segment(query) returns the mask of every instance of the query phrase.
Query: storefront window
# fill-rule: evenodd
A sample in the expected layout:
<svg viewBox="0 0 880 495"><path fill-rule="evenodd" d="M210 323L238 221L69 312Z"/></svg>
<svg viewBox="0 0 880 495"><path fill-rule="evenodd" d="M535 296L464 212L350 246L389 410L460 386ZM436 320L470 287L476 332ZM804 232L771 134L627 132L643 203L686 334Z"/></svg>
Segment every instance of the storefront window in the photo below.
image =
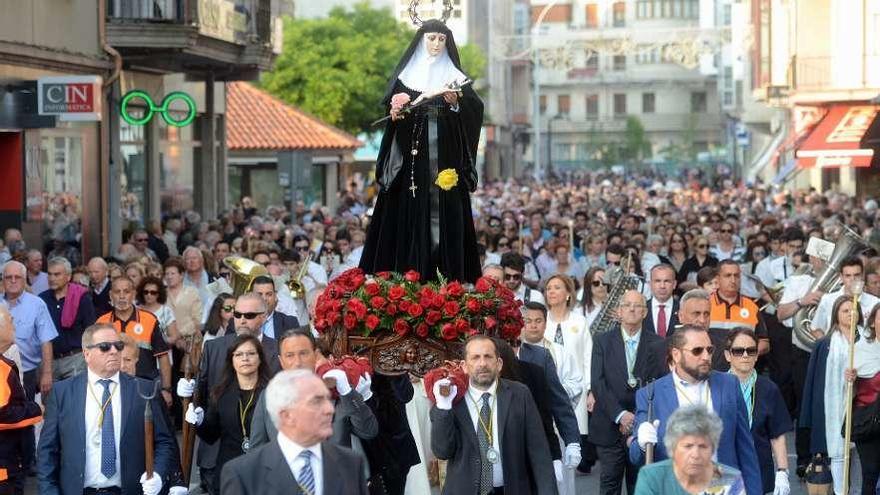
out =
<svg viewBox="0 0 880 495"><path fill-rule="evenodd" d="M196 131L199 127L198 119L191 125L183 127L168 126L164 121L159 119L161 174L160 188L161 200L161 210L163 215L194 209L194 162L200 158L200 143ZM174 115L174 119L182 119L183 115Z"/></svg>
<svg viewBox="0 0 880 495"><path fill-rule="evenodd" d="M146 200L146 172L147 168L146 155L146 139L144 126L130 125L124 119L120 119L120 149L122 157L121 199L120 214L123 222L133 222L141 225L144 220L144 207Z"/></svg>
<svg viewBox="0 0 880 495"><path fill-rule="evenodd" d="M76 129L43 129L40 134L39 160L28 160L27 181L27 222L43 222L43 241L60 240L69 243L78 242L80 230L83 158L83 137Z"/></svg>

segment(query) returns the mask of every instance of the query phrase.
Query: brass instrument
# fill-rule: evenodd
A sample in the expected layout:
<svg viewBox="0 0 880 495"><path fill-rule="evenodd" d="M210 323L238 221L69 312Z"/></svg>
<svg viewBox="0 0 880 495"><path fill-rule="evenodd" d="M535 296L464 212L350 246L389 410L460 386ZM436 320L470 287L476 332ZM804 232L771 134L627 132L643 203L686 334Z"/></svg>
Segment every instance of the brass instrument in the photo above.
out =
<svg viewBox="0 0 880 495"><path fill-rule="evenodd" d="M593 335L605 332L611 329L618 320L617 312L619 304L624 294L627 290L634 290L638 289L639 281L639 277L633 274L629 273L629 268L632 262L632 256L630 253L624 261L622 266L607 270L604 278L609 289L607 297L594 321L590 327L590 331ZM588 286L583 290L591 290Z"/></svg>
<svg viewBox="0 0 880 495"><path fill-rule="evenodd" d="M239 296L250 291L254 280L260 276L269 276L268 270L264 266L249 259L237 256L231 256L224 258L223 262L232 272L230 280L234 296Z"/></svg>
<svg viewBox="0 0 880 495"><path fill-rule="evenodd" d="M857 234L842 224L843 233L838 238L831 256L827 261L822 271L818 273L807 292L820 291L826 293L833 292L840 287L840 270L842 262L847 258L868 249L869 245ZM809 349L815 347L816 339L811 332L811 323L817 308L817 304L799 308L793 317L793 338Z"/></svg>
<svg viewBox="0 0 880 495"><path fill-rule="evenodd" d="M302 282L302 279L308 271L309 264L320 250L323 244L321 240L316 239L311 242L307 256L300 261L300 265L295 276L291 277L287 283L288 290L289 290L293 299L305 300L305 288Z"/></svg>

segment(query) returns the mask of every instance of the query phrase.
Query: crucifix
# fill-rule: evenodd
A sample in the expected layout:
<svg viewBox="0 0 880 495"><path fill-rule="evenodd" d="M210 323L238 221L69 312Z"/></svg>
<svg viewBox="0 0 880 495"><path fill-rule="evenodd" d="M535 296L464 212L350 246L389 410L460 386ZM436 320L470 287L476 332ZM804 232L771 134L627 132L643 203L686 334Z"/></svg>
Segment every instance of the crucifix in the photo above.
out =
<svg viewBox="0 0 880 495"><path fill-rule="evenodd" d="M413 199L416 195L416 191L418 188L419 187L414 184L414 181L408 189L412 192Z"/></svg>

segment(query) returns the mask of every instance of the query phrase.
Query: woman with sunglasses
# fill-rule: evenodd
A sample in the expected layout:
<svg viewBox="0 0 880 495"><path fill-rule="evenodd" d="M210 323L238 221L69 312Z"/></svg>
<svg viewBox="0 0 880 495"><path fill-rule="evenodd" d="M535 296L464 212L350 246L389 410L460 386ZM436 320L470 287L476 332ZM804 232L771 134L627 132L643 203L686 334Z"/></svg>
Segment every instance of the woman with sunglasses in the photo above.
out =
<svg viewBox="0 0 880 495"><path fill-rule="evenodd" d="M137 291L137 306L142 309L149 311L155 315L158 321L160 331L169 345L174 345L179 338L179 333L175 316L171 308L166 305L167 297L167 293L165 288L160 279L153 277L145 277L138 286Z"/></svg>
<svg viewBox="0 0 880 495"><path fill-rule="evenodd" d="M758 355L758 341L753 331L746 328L736 328L730 332L726 340L725 357L730 365L729 373L733 374L738 378L748 414L748 418L761 470L763 493L772 493L776 495L784 495L790 492L788 476L788 459L784 435L794 428L784 400L778 388L770 379L758 375L755 369Z"/></svg>
<svg viewBox="0 0 880 495"><path fill-rule="evenodd" d="M718 238L716 244L711 249L712 255L720 261L726 259L732 259L735 261L740 262L745 254L745 250L738 242L733 224L726 221L720 224L718 231Z"/></svg>
<svg viewBox="0 0 880 495"><path fill-rule="evenodd" d="M873 307L867 320L868 324L862 331L860 339L856 342L854 368L846 373L847 381L855 381L855 386L853 408L865 408L875 403L880 395L880 342L877 338L880 327L880 303ZM854 437L860 461L862 482L862 494L873 494L880 475L880 435L868 435L861 437Z"/></svg>
<svg viewBox="0 0 880 495"><path fill-rule="evenodd" d="M593 402L591 394L588 402L588 393L590 389L592 338L584 316L581 312L574 311L576 293L574 281L568 275L556 274L549 278L545 286L544 295L548 310L545 332L545 338L550 341L559 344L571 355L584 378L583 392L574 408L580 434L583 457L587 460L591 450L587 441L588 427L588 408L592 409ZM590 463L581 463L585 471Z"/></svg>
<svg viewBox="0 0 880 495"><path fill-rule="evenodd" d="M681 233L674 232L669 236L669 240L667 244L667 258L669 259L670 263L675 269L677 274L679 273L686 260L688 259L688 245L686 239Z"/></svg>
<svg viewBox="0 0 880 495"><path fill-rule="evenodd" d="M697 273L703 268L707 266L716 266L719 260L709 253L709 240L704 236L698 236L693 244L694 248L693 255L684 262L678 273L677 282L682 291L686 291L697 287Z"/></svg>
<svg viewBox="0 0 880 495"><path fill-rule="evenodd" d="M227 293L221 293L215 299L209 311L204 327L204 342L223 336L226 332L230 321L232 320L235 302L235 297Z"/></svg>
<svg viewBox="0 0 880 495"><path fill-rule="evenodd" d="M247 453L250 448L250 431L253 414L261 393L269 382L269 368L264 356L262 345L256 337L249 335L241 335L236 338L233 344L227 351L222 379L210 392L206 409L190 404L184 416L187 422L196 426L198 435L203 441L211 443L219 441L219 449L210 494L220 494L220 474L225 463L239 456Z"/></svg>
<svg viewBox="0 0 880 495"><path fill-rule="evenodd" d="M844 423L845 409L845 371L848 365L849 342L853 337L850 331L853 318L856 318L857 329L855 336L858 344L859 327L862 323L862 311L854 307L852 298L848 296L841 296L835 300L832 310L833 320L828 334L817 342L810 358L800 409L799 427L810 428L810 455L824 454L830 459L830 465L835 495L844 493L843 477L845 448L841 427ZM854 364L857 370L862 363L857 360Z"/></svg>
<svg viewBox="0 0 880 495"><path fill-rule="evenodd" d="M599 313L608 295L608 288L604 280L605 273L605 269L600 267L592 267L587 272L583 280L583 285L578 296L579 305L575 308L585 317L585 325L588 330Z"/></svg>

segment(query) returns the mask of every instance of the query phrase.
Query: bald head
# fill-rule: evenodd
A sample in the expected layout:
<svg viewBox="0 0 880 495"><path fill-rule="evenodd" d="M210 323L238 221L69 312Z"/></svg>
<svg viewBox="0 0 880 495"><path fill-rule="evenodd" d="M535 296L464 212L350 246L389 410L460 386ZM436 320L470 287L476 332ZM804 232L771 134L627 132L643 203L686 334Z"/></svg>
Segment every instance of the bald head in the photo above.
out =
<svg viewBox="0 0 880 495"><path fill-rule="evenodd" d="M647 311L645 298L639 291L633 290L627 290L622 296L619 308L619 314L622 328L630 332L637 332L641 327Z"/></svg>

